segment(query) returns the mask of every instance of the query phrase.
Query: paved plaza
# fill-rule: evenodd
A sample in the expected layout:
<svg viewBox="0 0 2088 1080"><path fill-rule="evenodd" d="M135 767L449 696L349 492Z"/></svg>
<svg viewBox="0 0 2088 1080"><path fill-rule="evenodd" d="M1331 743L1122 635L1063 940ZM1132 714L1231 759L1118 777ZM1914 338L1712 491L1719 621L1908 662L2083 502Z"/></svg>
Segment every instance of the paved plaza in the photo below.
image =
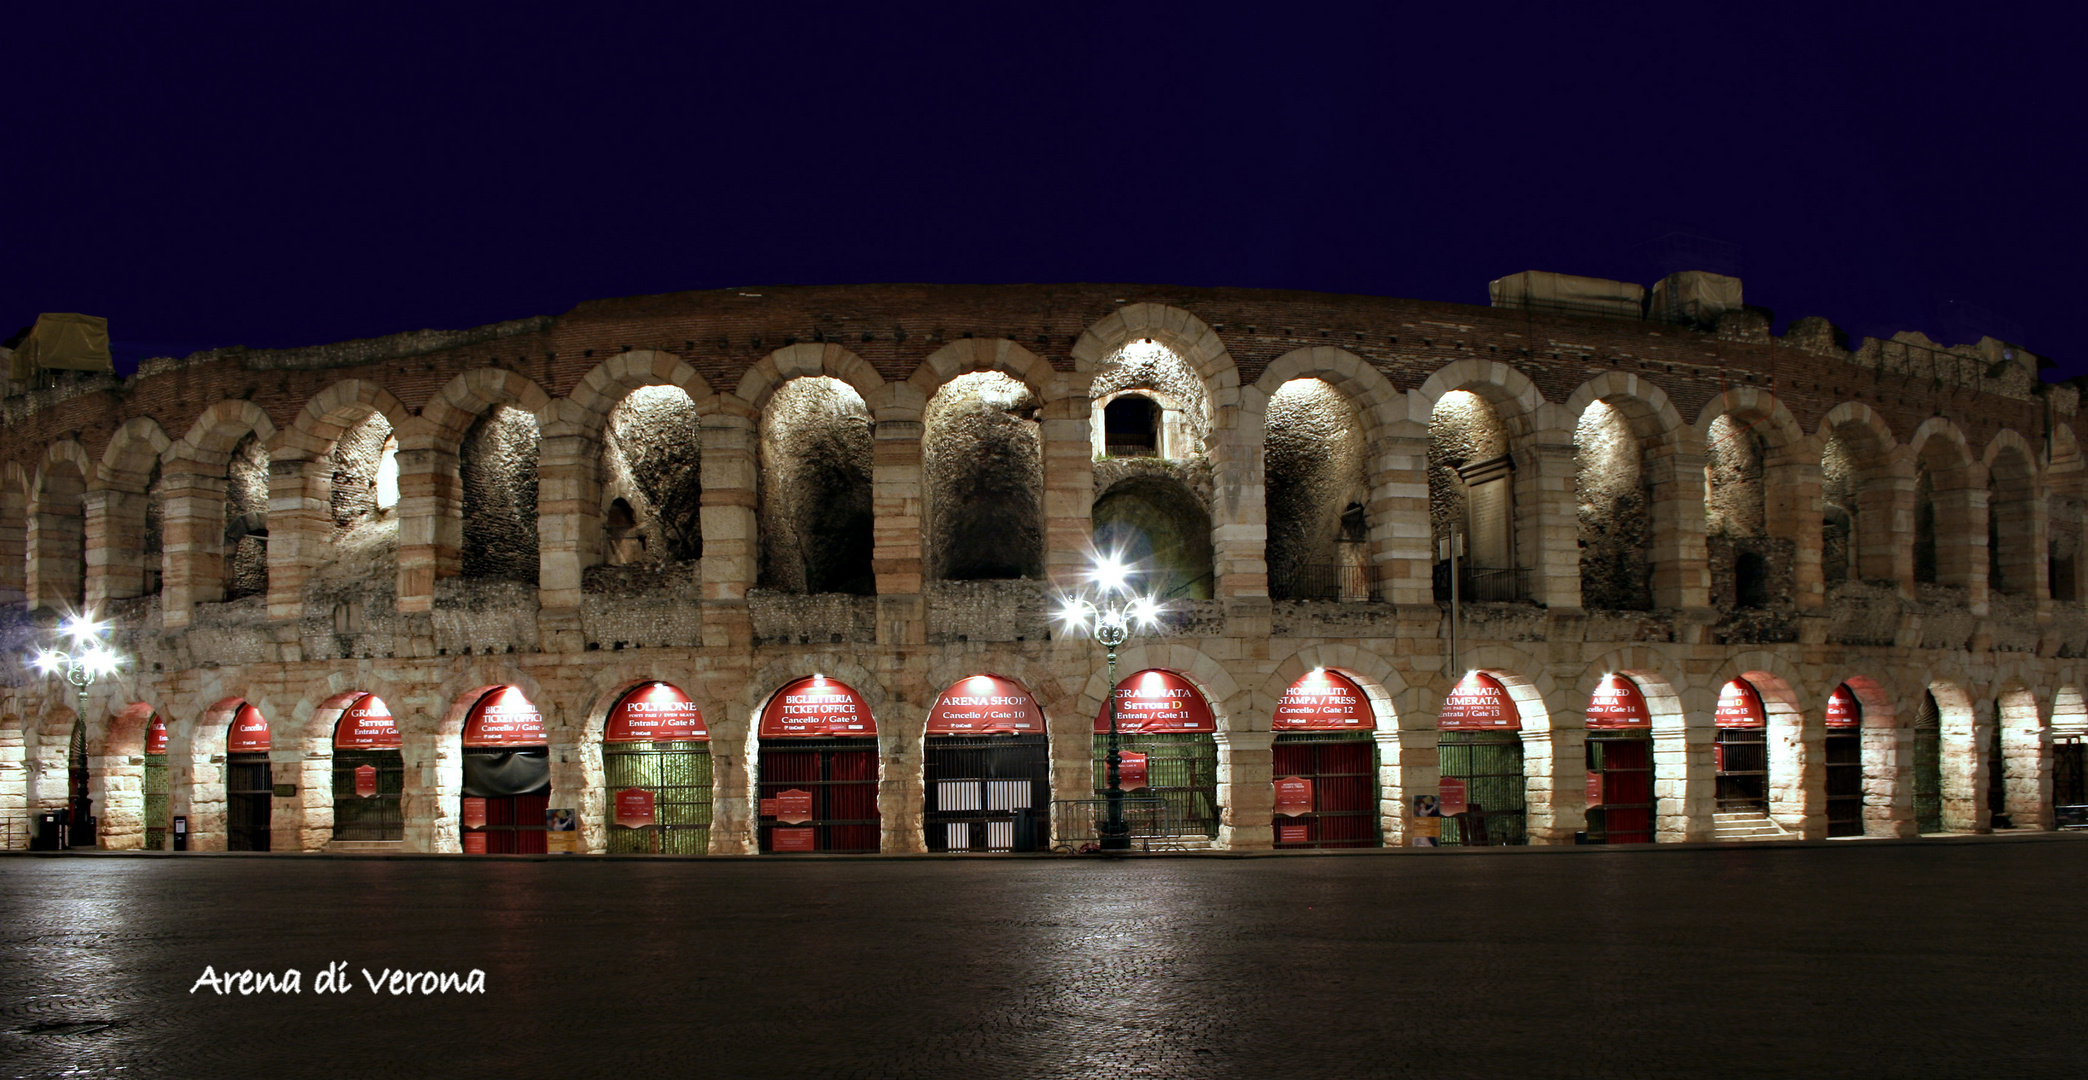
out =
<svg viewBox="0 0 2088 1080"><path fill-rule="evenodd" d="M0 1076L369 1077L1999 1077L2088 1077L2087 968L2088 837L1671 849L1375 854L1268 858L720 860L90 856L0 858ZM483 975L484 993L371 994L365 978L387 968ZM299 994L191 991L208 966L216 973L300 971ZM345 962L352 990L319 994L314 983L331 962Z"/></svg>

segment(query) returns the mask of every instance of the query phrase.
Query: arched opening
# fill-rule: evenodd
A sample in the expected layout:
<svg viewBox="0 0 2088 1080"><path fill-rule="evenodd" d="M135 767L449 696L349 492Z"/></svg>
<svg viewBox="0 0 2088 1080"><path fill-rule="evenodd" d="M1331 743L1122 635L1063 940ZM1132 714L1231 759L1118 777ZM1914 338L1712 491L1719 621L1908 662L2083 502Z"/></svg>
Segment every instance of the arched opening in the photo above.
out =
<svg viewBox="0 0 2088 1080"><path fill-rule="evenodd" d="M2047 538L2046 547L2048 596L2055 601L2077 602L2080 596L2079 570L2082 551L2082 509L2079 502L2052 491L2047 497Z"/></svg>
<svg viewBox="0 0 2088 1080"><path fill-rule="evenodd" d="M1272 718L1275 847L1282 848L1347 848L1380 846L1375 718L1367 695L1353 680L1338 672L1315 667L1287 689Z"/></svg>
<svg viewBox="0 0 2088 1080"><path fill-rule="evenodd" d="M1973 583L1978 568L1974 558L1986 528L1977 505L1979 493L1975 490L1981 480L1975 463L1969 460L1962 445L1945 431L1935 431L1924 441L1916 459L1914 560L1914 575L1917 583L1965 589Z"/></svg>
<svg viewBox="0 0 2088 1080"><path fill-rule="evenodd" d="M1050 808L1050 758L1045 719L1033 697L1019 682L981 673L955 682L937 698L927 721L923 761L926 844L931 852L1034 851L1047 846Z"/></svg>
<svg viewBox="0 0 2088 1080"><path fill-rule="evenodd" d="M1437 718L1441 780L1439 809L1443 816L1442 844L1472 846L1527 844L1527 797L1520 711L1503 683L1491 673L1471 672L1447 694Z"/></svg>
<svg viewBox="0 0 2088 1080"><path fill-rule="evenodd" d="M1651 713L1640 686L1627 675L1611 673L1604 676L1592 694L1586 710L1587 842L1601 844L1653 843L1654 836L1655 788Z"/></svg>
<svg viewBox="0 0 2088 1080"><path fill-rule="evenodd" d="M461 484L462 543L459 572L467 579L520 582L535 586L539 576L538 491L539 430L533 414L506 404L496 404L477 417L460 444L459 477Z"/></svg>
<svg viewBox="0 0 2088 1080"><path fill-rule="evenodd" d="M1160 456L1162 409L1152 397L1144 393L1128 392L1116 396L1103 407L1103 429L1106 455L1112 457L1145 457Z"/></svg>
<svg viewBox="0 0 2088 1080"><path fill-rule="evenodd" d="M1516 601L1528 597L1527 580L1516 562L1513 462L1509 454L1506 428L1492 404L1473 392L1458 390L1445 393L1435 404L1430 420L1429 474L1432 545L1436 554L1434 584L1437 601L1451 600L1452 588L1450 573L1452 544L1458 547L1458 593L1464 601Z"/></svg>
<svg viewBox="0 0 2088 1080"><path fill-rule="evenodd" d="M926 523L926 573L930 580L967 581L1042 577L1044 556L1042 447L1039 403L1027 385L1000 372L982 371L962 374L942 386L924 409L924 484Z"/></svg>
<svg viewBox="0 0 2088 1080"><path fill-rule="evenodd" d="M146 850L161 851L167 849L171 826L171 790L168 765L168 732L164 719L155 712L148 718L143 746L142 799Z"/></svg>
<svg viewBox="0 0 2088 1080"><path fill-rule="evenodd" d="M1181 460L1202 457L1211 424L1202 379L1178 352L1152 338L1131 341L1099 365L1090 387L1093 405L1090 420L1095 458L1154 458Z"/></svg>
<svg viewBox="0 0 2088 1080"><path fill-rule="evenodd" d="M1913 809L1917 831L1924 834L1942 832L1944 828L1942 776L1942 719L1940 707L1932 691L1925 691L1912 725L1913 743Z"/></svg>
<svg viewBox="0 0 2088 1080"><path fill-rule="evenodd" d="M713 808L713 772L707 728L696 704L676 686L656 681L639 684L621 697L608 715L604 731L603 770L609 798L608 849L610 853L707 855Z"/></svg>
<svg viewBox="0 0 2088 1080"><path fill-rule="evenodd" d="M2030 597L2039 596L2037 535L2034 514L2037 495L2035 470L2017 446L2003 446L1996 455L1988 476L1988 577L1990 591L1999 595Z"/></svg>
<svg viewBox="0 0 2088 1080"><path fill-rule="evenodd" d="M877 799L879 775L876 722L866 702L847 684L818 674L793 681L773 694L760 713L758 757L759 850L763 853L873 853L880 850L881 818Z"/></svg>
<svg viewBox="0 0 2088 1080"><path fill-rule="evenodd" d="M78 611L84 607L84 570L85 560L84 505L85 479L79 468L72 461L60 459L49 462L41 475L27 524L28 588L31 609Z"/></svg>
<svg viewBox="0 0 2088 1080"><path fill-rule="evenodd" d="M1119 785L1127 795L1127 817L1143 815L1150 820L1132 823L1133 836L1207 841L1218 837L1216 720L1207 699L1189 680L1174 671L1149 669L1131 674L1119 682L1095 719L1094 775L1097 798L1108 790L1111 714L1114 709L1118 735Z"/></svg>
<svg viewBox="0 0 2088 1080"><path fill-rule="evenodd" d="M1864 771L1862 751L1862 704L1850 687L1845 683L1837 686L1830 696L1825 708L1826 733L1824 743L1827 835L1831 837L1864 836Z"/></svg>
<svg viewBox="0 0 2088 1080"><path fill-rule="evenodd" d="M266 595L268 588L268 564L267 551L270 455L257 433L249 432L235 445L227 466L223 543L224 557L224 596L227 601Z"/></svg>
<svg viewBox="0 0 2088 1080"><path fill-rule="evenodd" d="M1916 465L1913 564L1915 582L1922 584L1936 584L1939 580L1939 573L1936 530L1937 521L1934 478L1926 463Z"/></svg>
<svg viewBox="0 0 2088 1080"><path fill-rule="evenodd" d="M872 421L864 401L848 383L824 376L794 378L774 393L763 413L760 430L762 569L763 586L787 593L873 594Z"/></svg>
<svg viewBox="0 0 2088 1080"><path fill-rule="evenodd" d="M1856 467L1848 447L1838 436L1829 435L1825 442L1822 457L1822 535L1821 558L1823 580L1828 587L1861 578L1856 547L1856 533L1860 512Z"/></svg>
<svg viewBox="0 0 2088 1080"><path fill-rule="evenodd" d="M394 719L383 700L370 693L355 698L337 719L332 742L332 769L334 816L332 840L356 842L403 842L404 825L401 804L404 785L403 743Z"/></svg>
<svg viewBox="0 0 2088 1080"><path fill-rule="evenodd" d="M163 472L159 460L155 459L151 465L146 482L141 534L142 575L138 596L157 596L162 589L165 577L165 504Z"/></svg>
<svg viewBox="0 0 2088 1080"><path fill-rule="evenodd" d="M467 714L462 736L463 779L461 813L463 851L468 854L547 853L551 786L547 737L541 712L517 686L497 686L482 694Z"/></svg>
<svg viewBox="0 0 2088 1080"><path fill-rule="evenodd" d="M77 848L93 847L96 843L96 823L91 795L91 777L87 749L87 735L84 719L76 718L71 729L68 750L67 846Z"/></svg>
<svg viewBox="0 0 2088 1080"><path fill-rule="evenodd" d="M1759 690L1745 677L1730 680L1722 689L1714 714L1715 811L1721 825L1741 823L1741 819L1758 819L1767 823L1770 776L1767 736L1767 716Z"/></svg>
<svg viewBox="0 0 2088 1080"><path fill-rule="evenodd" d="M1577 422L1574 439L1582 605L1590 609L1651 610L1652 487L1644 463L1646 449L1622 410L1600 400L1589 403Z"/></svg>
<svg viewBox="0 0 2088 1080"><path fill-rule="evenodd" d="M272 806L274 791L270 758L271 740L269 722L255 706L242 700L232 713L225 745L225 777L227 850L269 852L272 839Z"/></svg>
<svg viewBox="0 0 2088 1080"><path fill-rule="evenodd" d="M1767 528L1767 497L1764 480L1767 443L1754 426L1724 413L1711 421L1706 442L1706 550L1711 573L1711 593L1714 604L1728 608L1763 608L1786 605L1792 589L1790 569L1795 553L1792 542L1771 538Z"/></svg>
<svg viewBox="0 0 2088 1080"><path fill-rule="evenodd" d="M1163 599L1209 599L1213 595L1214 561L1210 519L1200 502L1177 482L1165 476L1135 476L1113 486L1092 504L1092 542L1099 551L1113 553L1144 574L1142 589Z"/></svg>
<svg viewBox="0 0 2088 1080"><path fill-rule="evenodd" d="M27 491L11 463L0 471L0 607L21 606L31 596L27 590L27 528L28 508Z"/></svg>
<svg viewBox="0 0 2088 1080"><path fill-rule="evenodd" d="M2080 828L2088 825L2088 703L2078 688L2066 685L2055 696L2052 711L2053 744L2053 799L2055 828Z"/></svg>
<svg viewBox="0 0 2088 1080"><path fill-rule="evenodd" d="M602 517L604 560L609 565L689 562L701 558L700 416L685 390L675 386L655 385L633 389L610 413L601 460L601 495L607 507Z"/></svg>
<svg viewBox="0 0 2088 1080"><path fill-rule="evenodd" d="M1281 600L1370 600L1379 596L1369 552L1366 501L1370 495L1361 418L1350 399L1318 377L1286 381L1268 401L1264 449L1268 572L1271 597Z"/></svg>

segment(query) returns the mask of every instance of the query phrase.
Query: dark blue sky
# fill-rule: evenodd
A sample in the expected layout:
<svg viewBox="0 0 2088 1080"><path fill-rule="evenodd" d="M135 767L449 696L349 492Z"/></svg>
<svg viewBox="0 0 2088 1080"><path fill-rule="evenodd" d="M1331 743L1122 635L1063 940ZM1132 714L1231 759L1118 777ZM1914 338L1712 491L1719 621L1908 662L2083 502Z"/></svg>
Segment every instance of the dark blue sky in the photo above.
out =
<svg viewBox="0 0 2088 1080"><path fill-rule="evenodd" d="M13 137L0 260L0 333L53 309L107 315L120 361L223 345L287 346L560 312L585 299L733 285L878 281L1113 281L1286 287L1484 303L1487 279L1531 268L1649 282L1665 268L1647 242L1677 228L1730 244L1752 301L1789 318L1823 314L1860 336L1917 328L1949 341L1966 339L1950 304L1986 310L1972 324L2062 361L2056 377L2088 373L2079 339L2084 111L2077 56L2088 22L2075 7L1860 5L1455 5L1460 15L1427 8L1071 6L1025 20L977 6L656 10L617 19L513 5L376 8L110 6L82 16L12 16L4 114Z"/></svg>

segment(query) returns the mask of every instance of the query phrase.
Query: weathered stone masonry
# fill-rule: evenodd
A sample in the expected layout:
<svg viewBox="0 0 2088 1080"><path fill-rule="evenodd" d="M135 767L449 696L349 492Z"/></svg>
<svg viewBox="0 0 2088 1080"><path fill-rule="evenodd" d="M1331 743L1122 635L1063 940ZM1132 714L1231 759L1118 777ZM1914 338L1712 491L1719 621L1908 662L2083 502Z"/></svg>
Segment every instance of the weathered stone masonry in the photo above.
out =
<svg viewBox="0 0 2088 1080"><path fill-rule="evenodd" d="M293 350L225 349L11 393L0 412L0 634L15 655L60 612L86 606L114 619L131 668L87 699L89 771L105 847L141 847L143 728L154 711L168 723L171 799L201 850L225 846L225 730L237 700L257 705L274 729L275 850L318 849L330 839L332 724L357 693L381 694L405 733L407 848L455 852L463 713L483 687L520 686L552 729L552 788L582 810L589 850L605 846L600 743L606 709L640 680L671 681L699 703L713 733L716 852L751 849L753 716L775 688L816 670L853 684L877 715L885 850L921 850L921 742L927 707L956 678L992 671L1027 685L1051 723L1054 789L1066 798L1090 787L1089 726L1105 691L1094 646L1051 632L1049 592L1077 582L1100 505L1198 526L1169 552L1188 588L1162 633L1133 640L1123 669L1173 668L1205 692L1219 717L1221 844L1254 849L1271 844L1270 715L1284 689L1312 668L1338 668L1363 686L1376 709L1385 842L1402 842L1406 799L1437 788L1435 709L1463 669L1494 673L1522 708L1531 840L1566 843L1584 823L1583 710L1604 674L1629 674L1653 712L1659 838L1712 836L1713 704L1729 679L1753 681L1769 713L1772 817L1796 835L1825 834L1823 706L1844 682L1863 702L1864 831L1911 834L1914 719L1931 698L1941 719L1943 827L1987 830L1991 771L2000 767L2014 827L2050 826L2054 738L2088 728L2080 688L2088 642L2076 388L2038 384L2034 357L1996 340L1945 349L1913 333L1848 349L1825 319L1800 320L1778 339L1755 309L1729 311L1711 329L1510 309L1260 290L1071 285L779 288L591 301L562 316ZM1513 602L1469 604L1454 672L1433 584L1437 545L1481 449L1498 460L1509 533L1488 539L1526 582ZM0 674L0 816L64 804L73 698L10 663ZM1097 459L1098 398L1122 392L1153 396L1164 457ZM1379 598L1295 599L1308 568L1362 562Z"/></svg>

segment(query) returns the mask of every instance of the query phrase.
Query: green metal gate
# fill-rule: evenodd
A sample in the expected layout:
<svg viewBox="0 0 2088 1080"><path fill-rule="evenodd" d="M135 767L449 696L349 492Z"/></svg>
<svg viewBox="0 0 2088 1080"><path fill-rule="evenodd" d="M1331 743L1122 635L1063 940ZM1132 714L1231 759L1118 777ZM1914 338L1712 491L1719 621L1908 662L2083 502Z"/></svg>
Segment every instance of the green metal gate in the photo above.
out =
<svg viewBox="0 0 2088 1080"><path fill-rule="evenodd" d="M143 774L143 809L147 850L162 850L166 849L171 817L170 788L166 753L146 755Z"/></svg>
<svg viewBox="0 0 2088 1080"><path fill-rule="evenodd" d="M1465 781L1468 811L1444 818L1440 842L1444 846L1502 846L1527 844L1526 787L1523 747L1518 732L1442 731L1439 743L1440 776Z"/></svg>
<svg viewBox="0 0 2088 1080"><path fill-rule="evenodd" d="M1940 711L1932 694L1925 694L1913 726L1914 787L1913 807L1917 830L1922 833L1943 832L1942 808Z"/></svg>
<svg viewBox="0 0 2088 1080"><path fill-rule="evenodd" d="M1209 733L1120 734L1120 751L1147 754L1147 786L1136 794L1162 799L1168 806L1169 817L1195 833L1214 839L1218 836L1220 809L1217 802L1217 751L1215 737ZM1107 790L1108 735L1096 734L1094 757L1095 790L1098 795Z"/></svg>
<svg viewBox="0 0 2088 1080"><path fill-rule="evenodd" d="M1990 728L1987 750L1988 776L1987 803L1990 815L1990 827L1996 829L2013 828L2006 806L2006 758L2001 706L1997 701L1995 708L1995 722Z"/></svg>
<svg viewBox="0 0 2088 1080"><path fill-rule="evenodd" d="M708 854L713 795L712 762L708 742L687 740L620 742L604 744L603 759L609 813L608 852L699 855ZM627 789L645 789L654 796L654 826L629 827L615 823L617 793Z"/></svg>
<svg viewBox="0 0 2088 1080"><path fill-rule="evenodd" d="M337 750L333 754L334 839L346 841L403 841L403 819L401 808L404 774L402 752L397 750ZM376 794L370 797L359 796L356 784L357 769L366 765L375 770Z"/></svg>

